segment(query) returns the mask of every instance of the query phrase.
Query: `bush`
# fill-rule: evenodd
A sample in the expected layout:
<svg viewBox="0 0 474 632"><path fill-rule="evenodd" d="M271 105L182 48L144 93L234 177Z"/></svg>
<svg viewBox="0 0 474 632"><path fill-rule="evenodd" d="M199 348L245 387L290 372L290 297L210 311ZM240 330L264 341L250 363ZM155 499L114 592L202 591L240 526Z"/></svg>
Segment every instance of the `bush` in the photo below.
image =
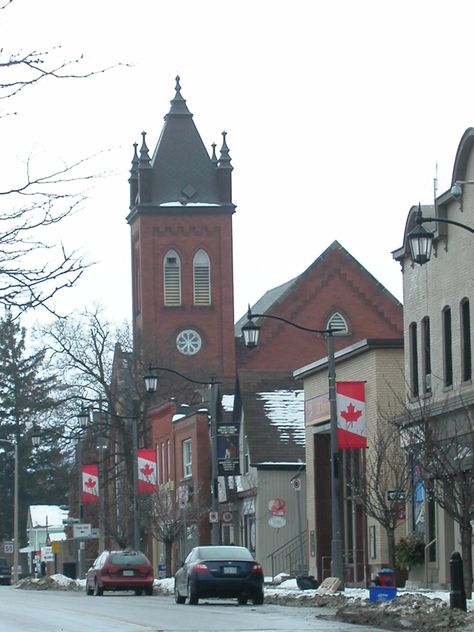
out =
<svg viewBox="0 0 474 632"><path fill-rule="evenodd" d="M425 545L423 540L421 540L419 536L413 533L406 537L401 539L395 546L395 556L397 567L400 569L408 570L414 566L424 562L424 553Z"/></svg>

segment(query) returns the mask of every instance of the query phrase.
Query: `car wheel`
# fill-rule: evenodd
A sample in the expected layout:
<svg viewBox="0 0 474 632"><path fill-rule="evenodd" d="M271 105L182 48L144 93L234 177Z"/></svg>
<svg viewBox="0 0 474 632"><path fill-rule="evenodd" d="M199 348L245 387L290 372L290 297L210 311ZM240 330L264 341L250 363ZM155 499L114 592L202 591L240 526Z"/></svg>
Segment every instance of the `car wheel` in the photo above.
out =
<svg viewBox="0 0 474 632"><path fill-rule="evenodd" d="M102 596L103 594L103 588L99 586L97 579L94 585L93 595L96 596Z"/></svg>
<svg viewBox="0 0 474 632"><path fill-rule="evenodd" d="M143 592L144 591L140 588L136 588L138 589L134 589L135 595L137 596L141 596Z"/></svg>
<svg viewBox="0 0 474 632"><path fill-rule="evenodd" d="M248 598L245 596L242 595L238 597L238 604L241 605L246 605L248 601Z"/></svg>
<svg viewBox="0 0 474 632"><path fill-rule="evenodd" d="M191 582L189 583L188 584L188 590L189 604L192 605L197 605L199 600L199 598L195 591L193 590Z"/></svg>
<svg viewBox="0 0 474 632"><path fill-rule="evenodd" d="M252 599L253 604L256 605L262 605L264 602L264 595L263 590L262 592L255 595Z"/></svg>
<svg viewBox="0 0 474 632"><path fill-rule="evenodd" d="M186 599L186 597L180 595L176 585L175 586L174 591L175 601L176 603L181 605L185 603Z"/></svg>
<svg viewBox="0 0 474 632"><path fill-rule="evenodd" d="M149 587L146 587L144 590L145 595L148 596L152 596L153 594L153 586Z"/></svg>
<svg viewBox="0 0 474 632"><path fill-rule="evenodd" d="M93 595L93 589L88 585L90 584L86 583L86 595L90 596Z"/></svg>

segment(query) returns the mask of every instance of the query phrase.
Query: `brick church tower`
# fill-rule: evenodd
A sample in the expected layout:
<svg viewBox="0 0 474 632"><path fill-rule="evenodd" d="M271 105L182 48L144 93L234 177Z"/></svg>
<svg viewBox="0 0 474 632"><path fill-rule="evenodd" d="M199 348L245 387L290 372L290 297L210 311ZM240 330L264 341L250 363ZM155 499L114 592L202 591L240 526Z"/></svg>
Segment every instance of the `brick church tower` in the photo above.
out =
<svg viewBox="0 0 474 632"><path fill-rule="evenodd" d="M150 158L144 132L140 151L136 143L130 175L130 211L127 220L131 228L133 313L134 346L141 351L143 360L181 371L197 379L215 378L222 381L233 381L235 374L235 359L233 285L232 218L235 208L232 199L231 177L232 169L225 131L219 157L217 158L214 143L211 157L207 152L181 92L181 87L177 76L174 97L154 152Z"/></svg>

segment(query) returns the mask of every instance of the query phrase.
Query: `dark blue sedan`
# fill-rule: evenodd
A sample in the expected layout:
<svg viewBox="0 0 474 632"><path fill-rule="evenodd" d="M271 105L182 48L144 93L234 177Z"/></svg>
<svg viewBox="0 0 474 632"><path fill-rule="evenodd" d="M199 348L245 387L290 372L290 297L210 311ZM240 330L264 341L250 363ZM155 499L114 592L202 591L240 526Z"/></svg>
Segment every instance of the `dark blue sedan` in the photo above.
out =
<svg viewBox="0 0 474 632"><path fill-rule="evenodd" d="M192 606L198 604L199 598L237 598L239 604L245 605L250 598L255 606L263 604L264 598L263 587L264 579L262 566L256 562L249 550L242 546L222 546L200 546L193 548L182 565L175 574L175 582L174 591L176 604L184 604L187 598Z"/></svg>

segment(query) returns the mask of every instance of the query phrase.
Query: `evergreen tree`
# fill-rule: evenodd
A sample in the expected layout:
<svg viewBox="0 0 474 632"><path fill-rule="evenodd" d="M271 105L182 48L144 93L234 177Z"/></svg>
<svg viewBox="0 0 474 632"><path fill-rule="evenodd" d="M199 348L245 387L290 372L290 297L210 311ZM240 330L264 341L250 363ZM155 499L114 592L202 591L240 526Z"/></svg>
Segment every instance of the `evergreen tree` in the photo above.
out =
<svg viewBox="0 0 474 632"><path fill-rule="evenodd" d="M56 377L44 374L45 351L40 351L27 355L25 345L25 331L8 311L0 321L0 468L2 474L0 481L0 539L10 539L13 535L14 483L14 445L18 444L19 486L19 528L20 544L25 544L27 511L30 504L61 504L65 502L68 481L64 474L66 466L60 447L57 442L54 449L34 451L31 440L31 425L40 425L42 419L56 409L59 404L52 395L56 386Z"/></svg>

